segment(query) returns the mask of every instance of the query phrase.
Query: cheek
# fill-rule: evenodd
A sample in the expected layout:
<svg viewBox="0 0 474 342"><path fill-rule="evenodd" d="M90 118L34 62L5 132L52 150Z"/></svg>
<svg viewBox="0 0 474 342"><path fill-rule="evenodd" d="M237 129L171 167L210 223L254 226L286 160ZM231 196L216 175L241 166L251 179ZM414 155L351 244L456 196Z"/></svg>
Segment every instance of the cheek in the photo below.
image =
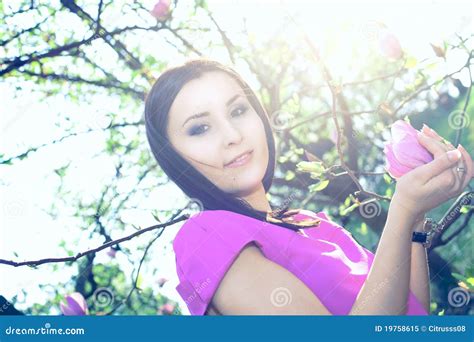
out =
<svg viewBox="0 0 474 342"><path fill-rule="evenodd" d="M264 125L261 119L260 119L256 113L256 119L253 120L252 125L252 129L248 132L252 133L249 136L252 141L252 144L255 148L258 153L259 157L259 164L265 171L268 164L269 156L268 144L267 142Z"/></svg>
<svg viewBox="0 0 474 342"><path fill-rule="evenodd" d="M219 153L218 148L218 144L212 142L205 138L200 138L198 139L184 139L179 142L180 148L180 154L186 161L207 178L211 181L222 172L220 168L220 160L218 159Z"/></svg>

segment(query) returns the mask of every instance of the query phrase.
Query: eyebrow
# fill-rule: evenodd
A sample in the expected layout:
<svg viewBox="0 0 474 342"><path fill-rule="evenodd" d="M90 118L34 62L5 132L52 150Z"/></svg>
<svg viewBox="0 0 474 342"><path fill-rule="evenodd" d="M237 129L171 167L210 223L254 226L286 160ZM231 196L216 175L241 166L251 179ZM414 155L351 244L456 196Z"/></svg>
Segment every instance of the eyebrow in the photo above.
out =
<svg viewBox="0 0 474 342"><path fill-rule="evenodd" d="M186 119L183 124L182 127L184 127L184 126L188 121L202 117L207 116L211 113L207 111L199 113L198 113L191 116ZM226 102L226 105L227 107L231 105L236 99L242 96L241 94L237 94L233 96Z"/></svg>

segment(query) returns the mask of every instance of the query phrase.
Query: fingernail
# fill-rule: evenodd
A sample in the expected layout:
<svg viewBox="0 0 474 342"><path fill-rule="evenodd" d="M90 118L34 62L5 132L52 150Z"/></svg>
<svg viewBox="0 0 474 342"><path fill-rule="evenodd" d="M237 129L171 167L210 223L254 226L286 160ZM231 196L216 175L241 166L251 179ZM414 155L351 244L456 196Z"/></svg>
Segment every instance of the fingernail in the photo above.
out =
<svg viewBox="0 0 474 342"><path fill-rule="evenodd" d="M461 152L457 149L446 152L447 153L448 159L452 161L456 161L460 159L461 157Z"/></svg>
<svg viewBox="0 0 474 342"><path fill-rule="evenodd" d="M462 145L460 144L458 144L457 148L460 149L464 152L466 151Z"/></svg>

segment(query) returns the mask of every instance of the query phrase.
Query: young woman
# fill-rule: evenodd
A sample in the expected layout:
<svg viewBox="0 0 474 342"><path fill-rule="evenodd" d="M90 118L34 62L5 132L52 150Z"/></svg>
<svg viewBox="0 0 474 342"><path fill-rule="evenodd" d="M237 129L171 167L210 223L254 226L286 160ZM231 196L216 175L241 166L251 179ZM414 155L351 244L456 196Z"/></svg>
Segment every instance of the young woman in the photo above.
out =
<svg viewBox="0 0 474 342"><path fill-rule="evenodd" d="M444 144L436 132L425 129L419 140L434 156L433 161L406 174L398 180L384 229L375 255L357 243L348 231L330 220L324 212L313 213L307 210L273 210L266 196L271 185L275 166L275 145L268 117L257 97L244 80L232 69L210 60L194 60L166 71L157 80L146 99L145 116L147 137L154 156L163 170L189 197L202 203L203 211L189 218L180 229L173 243L179 284L176 288L193 315L293 315L298 314L321 315L418 315L429 314L429 280L426 251L423 244L412 241L412 232L423 230L423 217L427 211L460 194L473 175L473 161L463 148Z"/></svg>

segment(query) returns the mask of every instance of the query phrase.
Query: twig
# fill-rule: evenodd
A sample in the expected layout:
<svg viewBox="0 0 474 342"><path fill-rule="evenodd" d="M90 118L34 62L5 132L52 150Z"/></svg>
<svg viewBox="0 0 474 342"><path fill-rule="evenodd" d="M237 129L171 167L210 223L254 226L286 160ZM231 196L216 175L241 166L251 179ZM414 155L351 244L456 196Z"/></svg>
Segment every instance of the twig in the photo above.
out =
<svg viewBox="0 0 474 342"><path fill-rule="evenodd" d="M54 263L71 261L75 261L89 254L94 253L122 242L130 240L135 237L145 233L159 228L166 227L185 220L189 218L189 215L185 214L178 218L170 221L166 223L152 226L145 228L127 236L122 238L111 241L93 249L83 252L81 252L76 255L71 257L53 258L48 258L36 260L19 262L10 260L0 259L0 264L10 265L15 267L26 266L36 266L47 263Z"/></svg>

